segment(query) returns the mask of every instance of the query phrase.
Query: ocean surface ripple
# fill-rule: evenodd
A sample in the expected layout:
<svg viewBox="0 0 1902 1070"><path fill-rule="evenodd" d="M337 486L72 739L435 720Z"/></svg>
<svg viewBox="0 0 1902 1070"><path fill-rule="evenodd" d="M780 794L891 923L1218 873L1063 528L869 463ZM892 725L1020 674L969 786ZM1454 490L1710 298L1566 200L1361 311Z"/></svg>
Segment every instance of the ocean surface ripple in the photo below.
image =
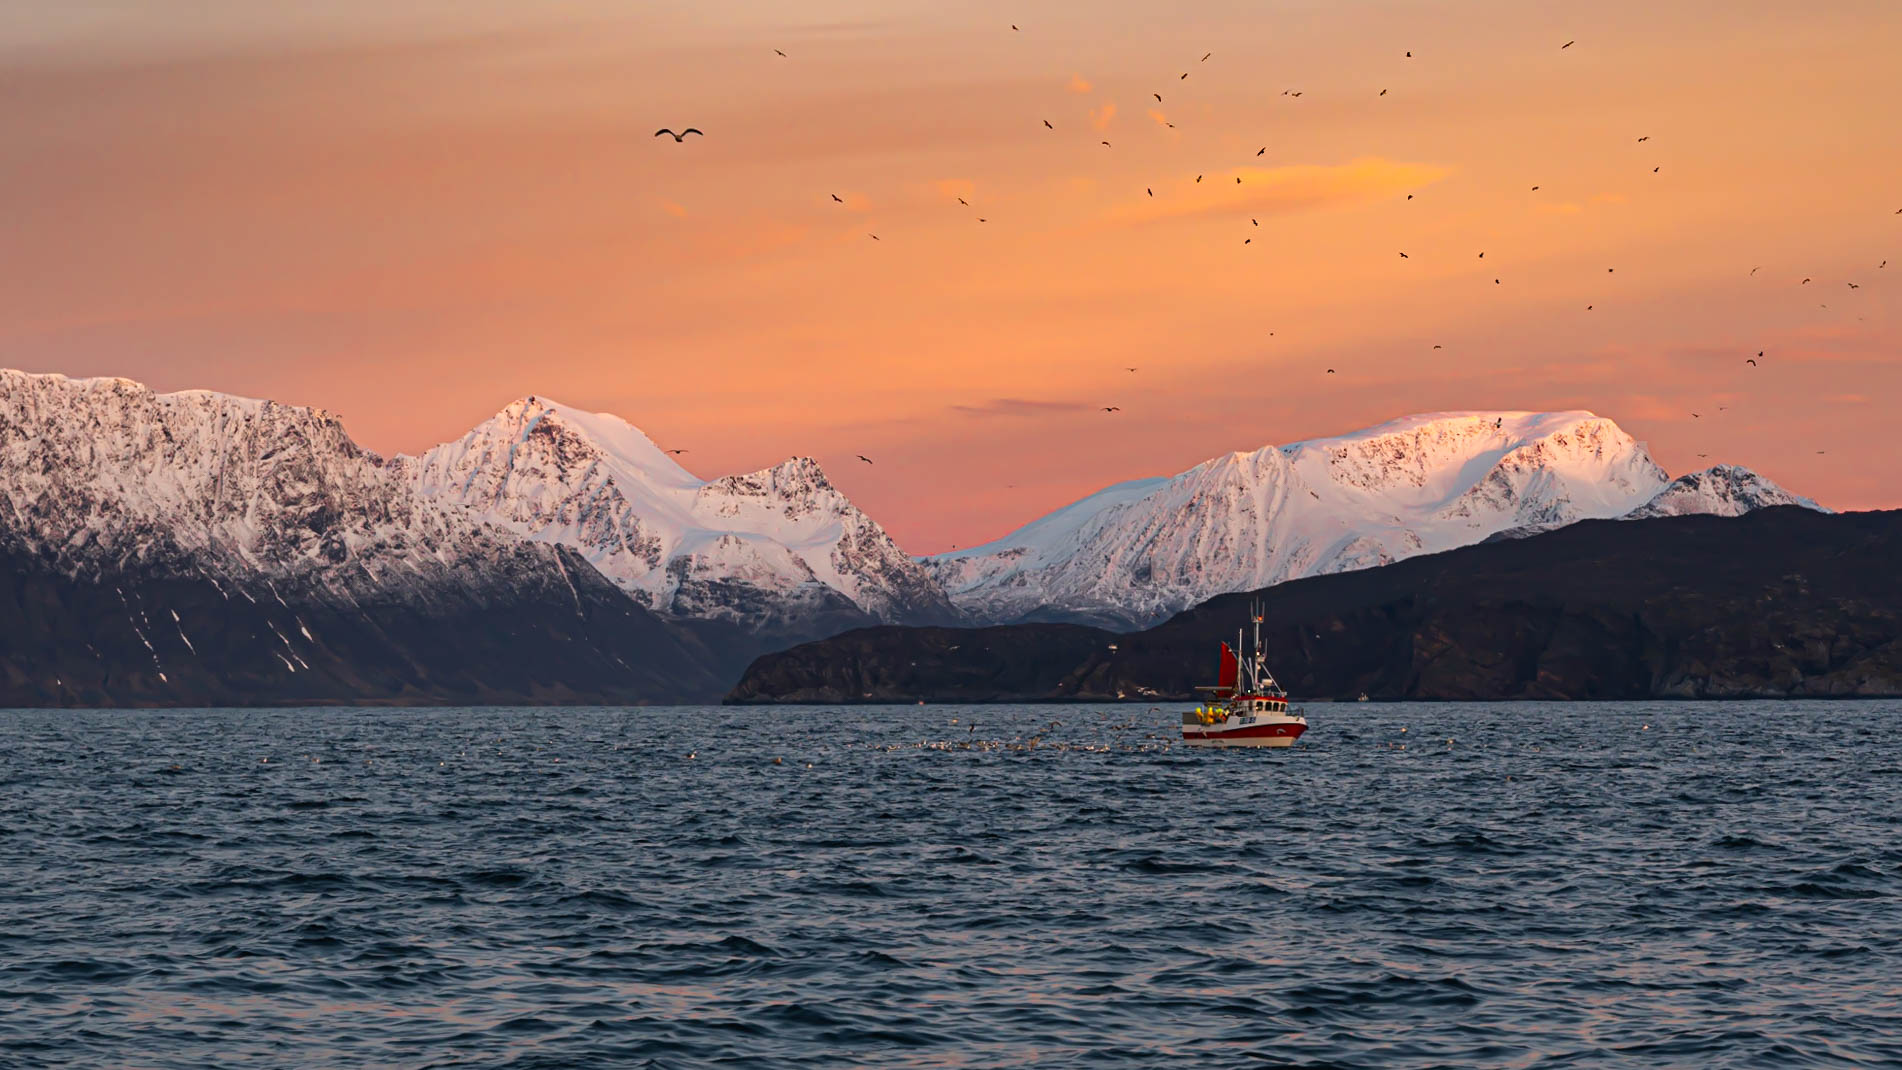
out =
<svg viewBox="0 0 1902 1070"><path fill-rule="evenodd" d="M1239 1066L1462 1067L1587 1066L1786 1067L1902 1064L1902 703L1314 705L1310 733L1291 751L1195 751L1169 745L1176 710L1131 706L0 712L0 1064L8 1067Z"/></svg>

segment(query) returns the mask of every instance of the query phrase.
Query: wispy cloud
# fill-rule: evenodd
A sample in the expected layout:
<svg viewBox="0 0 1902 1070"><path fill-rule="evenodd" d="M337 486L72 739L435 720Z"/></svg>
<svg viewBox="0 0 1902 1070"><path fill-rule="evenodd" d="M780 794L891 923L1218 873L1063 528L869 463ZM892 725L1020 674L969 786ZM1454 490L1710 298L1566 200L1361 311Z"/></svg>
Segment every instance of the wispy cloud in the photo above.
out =
<svg viewBox="0 0 1902 1070"><path fill-rule="evenodd" d="M684 206L672 201L662 200L661 207L667 214L676 218L687 218L688 211Z"/></svg>
<svg viewBox="0 0 1902 1070"><path fill-rule="evenodd" d="M1107 129L1117 113L1117 108L1114 103L1105 101L1099 108L1091 110L1090 117L1090 122L1095 129L1100 132Z"/></svg>
<svg viewBox="0 0 1902 1070"><path fill-rule="evenodd" d="M1047 401L1013 398L994 398L975 405L954 405L950 407L951 411L962 415L976 417L1024 417L1088 411L1090 406L1077 402Z"/></svg>
<svg viewBox="0 0 1902 1070"><path fill-rule="evenodd" d="M968 179L959 179L953 178L936 180L932 185L936 192L946 200L952 200L963 197L967 201L975 197L975 183Z"/></svg>
<svg viewBox="0 0 1902 1070"><path fill-rule="evenodd" d="M1169 126L1168 121L1164 112L1157 108L1152 107L1146 110L1147 116L1159 126Z"/></svg>
<svg viewBox="0 0 1902 1070"><path fill-rule="evenodd" d="M1364 157L1341 165L1297 165L1267 168L1245 167L1205 175L1199 184L1192 175L1157 189L1155 197L1125 202L1113 211L1113 218L1127 222L1228 214L1275 215L1301 211L1326 205L1363 201L1417 189L1446 178L1452 169L1428 164L1399 162L1377 157Z"/></svg>
<svg viewBox="0 0 1902 1070"><path fill-rule="evenodd" d="M1069 92L1080 94L1087 94L1093 90L1093 84L1079 74L1073 74L1067 86Z"/></svg>

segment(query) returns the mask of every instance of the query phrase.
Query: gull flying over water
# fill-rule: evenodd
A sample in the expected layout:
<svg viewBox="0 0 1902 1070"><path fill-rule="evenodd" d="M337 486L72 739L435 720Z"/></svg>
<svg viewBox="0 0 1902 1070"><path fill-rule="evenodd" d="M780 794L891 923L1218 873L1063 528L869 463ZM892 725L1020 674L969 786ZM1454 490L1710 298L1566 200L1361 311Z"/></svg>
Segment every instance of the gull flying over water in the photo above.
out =
<svg viewBox="0 0 1902 1070"><path fill-rule="evenodd" d="M667 128L663 128L655 132L654 137L671 136L678 143L683 142L686 135L691 134L705 137L703 132L696 128L689 127L677 133Z"/></svg>

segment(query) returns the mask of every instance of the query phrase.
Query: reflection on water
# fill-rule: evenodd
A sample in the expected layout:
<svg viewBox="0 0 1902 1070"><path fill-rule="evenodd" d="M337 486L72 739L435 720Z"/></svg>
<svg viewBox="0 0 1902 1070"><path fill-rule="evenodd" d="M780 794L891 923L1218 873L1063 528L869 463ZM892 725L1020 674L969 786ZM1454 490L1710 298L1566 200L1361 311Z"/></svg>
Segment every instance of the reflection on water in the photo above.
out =
<svg viewBox="0 0 1902 1070"><path fill-rule="evenodd" d="M1316 706L1311 731L1290 751L1195 751L1172 745L1179 710L1138 707L0 712L0 1065L13 1066L513 1066L1222 1064L1404 1066L1893 1064L1902 1061L1902 752L1902 704L1414 705Z"/></svg>

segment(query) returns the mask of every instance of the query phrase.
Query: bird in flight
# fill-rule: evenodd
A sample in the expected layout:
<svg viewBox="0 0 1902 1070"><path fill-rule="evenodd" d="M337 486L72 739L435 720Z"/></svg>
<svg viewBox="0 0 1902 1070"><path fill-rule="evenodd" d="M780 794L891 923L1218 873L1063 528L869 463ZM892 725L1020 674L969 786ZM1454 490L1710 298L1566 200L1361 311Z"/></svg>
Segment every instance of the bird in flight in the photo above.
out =
<svg viewBox="0 0 1902 1070"><path fill-rule="evenodd" d="M842 198L836 194L832 194L831 197L832 200L839 203L844 203Z"/></svg>
<svg viewBox="0 0 1902 1070"><path fill-rule="evenodd" d="M1331 368L1326 369L1326 374L1336 374L1335 370Z"/></svg>
<svg viewBox="0 0 1902 1070"><path fill-rule="evenodd" d="M1805 285L1809 283L1812 279L1805 277L1799 285Z"/></svg>
<svg viewBox="0 0 1902 1070"><path fill-rule="evenodd" d="M1432 347L1435 350L1440 350L1444 346L1437 344Z"/></svg>
<svg viewBox="0 0 1902 1070"><path fill-rule="evenodd" d="M1593 305L1588 305L1587 308L1588 311L1593 310L1595 306Z"/></svg>
<svg viewBox="0 0 1902 1070"><path fill-rule="evenodd" d="M1244 240L1244 244L1252 244L1252 238L1248 238Z"/></svg>
<svg viewBox="0 0 1902 1070"><path fill-rule="evenodd" d="M1201 57L1201 62L1206 62L1206 60L1212 56L1212 52L1210 52Z"/></svg>
<svg viewBox="0 0 1902 1070"><path fill-rule="evenodd" d="M1569 49L1575 43L1575 39L1574 41L1569 41L1565 44L1561 46L1561 50Z"/></svg>
<svg viewBox="0 0 1902 1070"><path fill-rule="evenodd" d="M1847 284L1850 289L1860 289L1859 285L1852 282Z"/></svg>
<svg viewBox="0 0 1902 1070"><path fill-rule="evenodd" d="M1649 140L1649 135L1645 136L1640 136L1637 140L1640 144Z"/></svg>
<svg viewBox="0 0 1902 1070"><path fill-rule="evenodd" d="M1653 174L1660 173L1661 167L1653 167Z"/></svg>
<svg viewBox="0 0 1902 1070"><path fill-rule="evenodd" d="M871 459L863 455L857 455L858 459L869 465L873 463Z"/></svg>
<svg viewBox="0 0 1902 1070"><path fill-rule="evenodd" d="M1693 412L1690 414L1695 418L1701 418L1701 414Z"/></svg>
<svg viewBox="0 0 1902 1070"><path fill-rule="evenodd" d="M1138 371L1138 367L1126 367L1125 371L1132 373Z"/></svg>
<svg viewBox="0 0 1902 1070"><path fill-rule="evenodd" d="M1019 31L1019 27L1012 23L1011 27L1013 31Z"/></svg>
<svg viewBox="0 0 1902 1070"><path fill-rule="evenodd" d="M1536 185L1532 187L1531 186L1531 190L1537 192L1541 187Z"/></svg>
<svg viewBox="0 0 1902 1070"><path fill-rule="evenodd" d="M1257 157L1261 156L1265 154L1265 146L1264 146L1257 151Z"/></svg>
<svg viewBox="0 0 1902 1070"><path fill-rule="evenodd" d="M1102 411L1109 413L1120 411L1120 407L1110 406L1102 407Z"/></svg>
<svg viewBox="0 0 1902 1070"><path fill-rule="evenodd" d="M1750 276L1754 277L1758 270L1760 270L1760 266L1752 268L1750 272Z"/></svg>
<svg viewBox="0 0 1902 1070"><path fill-rule="evenodd" d="M671 455L681 455L690 452L686 449L671 449L664 451Z"/></svg>
<svg viewBox="0 0 1902 1070"><path fill-rule="evenodd" d="M1044 125L1049 129L1054 129L1054 127L1047 119L1043 121Z"/></svg>
<svg viewBox="0 0 1902 1070"><path fill-rule="evenodd" d="M1188 77L1188 73L1184 72L1180 77L1179 80L1184 80Z"/></svg>
<svg viewBox="0 0 1902 1070"><path fill-rule="evenodd" d="M1401 252L1400 251L1399 256L1404 259L1409 258L1407 253Z"/></svg>
<svg viewBox="0 0 1902 1070"><path fill-rule="evenodd" d="M1110 147L1111 143L1106 140L1102 141L1101 140L1101 144L1106 147Z"/></svg>
<svg viewBox="0 0 1902 1070"><path fill-rule="evenodd" d="M667 136L671 136L677 143L683 142L686 135L691 134L704 136L703 132L695 128L687 128L680 132L676 133L670 129L662 128L655 133L654 137Z"/></svg>
<svg viewBox="0 0 1902 1070"><path fill-rule="evenodd" d="M1752 366L1757 366L1757 360L1755 359L1747 358L1746 362Z"/></svg>
<svg viewBox="0 0 1902 1070"><path fill-rule="evenodd" d="M1146 192L1148 196L1153 197L1153 188L1146 187Z"/></svg>
<svg viewBox="0 0 1902 1070"><path fill-rule="evenodd" d="M875 241L880 241L881 239L875 234L870 234L868 231L868 237Z"/></svg>
<svg viewBox="0 0 1902 1070"><path fill-rule="evenodd" d="M1387 94L1388 90L1383 88L1378 95L1383 97Z"/></svg>
<svg viewBox="0 0 1902 1070"><path fill-rule="evenodd" d="M774 51L778 56L782 57L786 57L786 53L778 49L774 49Z"/></svg>
<svg viewBox="0 0 1902 1070"><path fill-rule="evenodd" d="M1251 225L1258 227L1259 225L1258 219L1251 218Z"/></svg>
<svg viewBox="0 0 1902 1070"><path fill-rule="evenodd" d="M1161 94L1157 93L1152 94L1159 103L1163 101Z"/></svg>

